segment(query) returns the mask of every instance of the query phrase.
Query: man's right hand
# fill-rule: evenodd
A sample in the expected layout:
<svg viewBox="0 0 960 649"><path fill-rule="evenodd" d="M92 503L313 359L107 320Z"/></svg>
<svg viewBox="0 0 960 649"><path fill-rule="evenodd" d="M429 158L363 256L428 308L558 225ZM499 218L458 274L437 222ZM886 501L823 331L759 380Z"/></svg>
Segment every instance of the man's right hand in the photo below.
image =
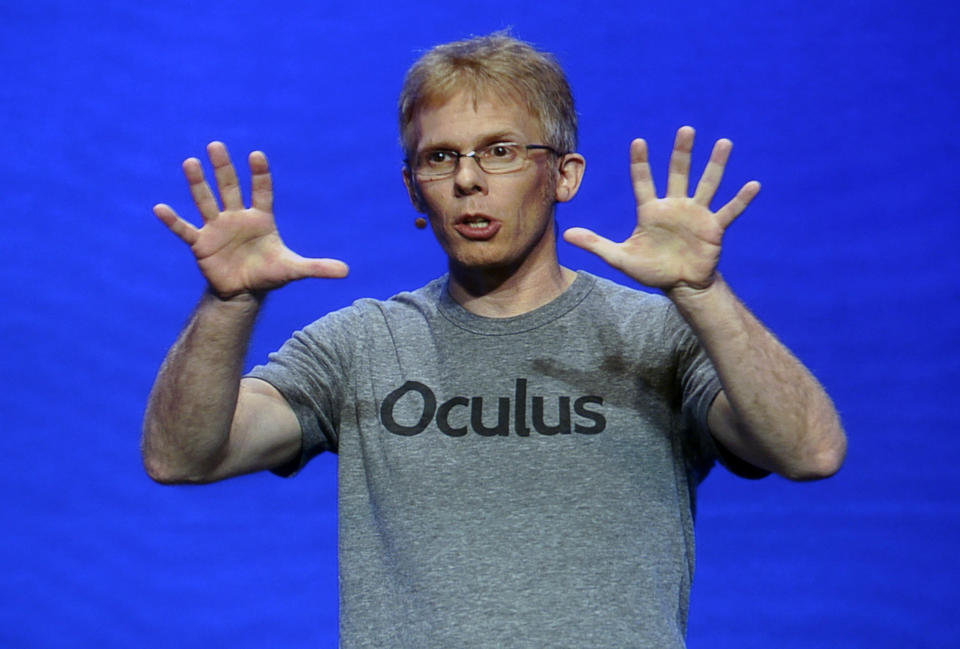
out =
<svg viewBox="0 0 960 649"><path fill-rule="evenodd" d="M157 204L153 212L170 230L191 247L201 271L207 280L213 293L223 300L246 294L257 297L295 280L312 277L323 278L342 278L348 274L348 266L340 260L305 258L291 251L283 242L276 227L273 211L273 187L266 156L258 150L249 154L249 163L252 175L252 205L245 209L235 169L224 144L220 142L211 142L206 149L213 166L223 207L222 211L205 178L200 160L192 157L184 161L183 168L195 203L203 219L203 226L199 228L180 217L168 204Z"/></svg>

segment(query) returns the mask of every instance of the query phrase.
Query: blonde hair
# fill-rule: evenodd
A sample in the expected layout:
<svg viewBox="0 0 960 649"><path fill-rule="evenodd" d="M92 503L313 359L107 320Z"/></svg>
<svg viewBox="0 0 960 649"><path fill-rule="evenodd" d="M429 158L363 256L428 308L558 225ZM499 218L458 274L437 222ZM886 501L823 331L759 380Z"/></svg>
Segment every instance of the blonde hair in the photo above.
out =
<svg viewBox="0 0 960 649"><path fill-rule="evenodd" d="M572 93L564 72L553 56L511 36L505 31L437 46L424 54L410 69L406 75L398 106L400 133L405 154L408 158L415 152L416 142L413 121L418 109L443 103L462 90L472 93L475 99L492 96L522 104L539 123L546 144L563 153L576 151L577 142L577 120Z"/></svg>

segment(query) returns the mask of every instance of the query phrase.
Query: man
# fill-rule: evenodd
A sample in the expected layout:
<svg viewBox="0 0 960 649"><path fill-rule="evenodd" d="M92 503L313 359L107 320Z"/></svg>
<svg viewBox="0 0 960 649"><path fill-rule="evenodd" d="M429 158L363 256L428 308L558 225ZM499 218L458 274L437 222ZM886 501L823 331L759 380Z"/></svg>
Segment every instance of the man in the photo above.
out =
<svg viewBox="0 0 960 649"><path fill-rule="evenodd" d="M759 476L774 471L794 480L827 477L840 468L846 439L830 400L813 377L741 304L716 270L724 231L760 190L752 181L716 213L709 210L732 145L719 140L692 197L687 194L693 129L678 130L664 199L656 195L643 139L631 144L631 173L638 204L634 235L618 245L579 227L566 231L565 240L592 251L642 284L663 290L664 299L561 267L557 258L553 208L577 195L586 161L576 152L576 119L568 83L553 58L507 36L495 35L434 48L410 69L399 106L406 160L403 175L413 206L423 214L449 258L449 275L387 301L361 300L298 331L270 361L242 379L243 358L256 315L268 291L305 277L344 277L348 269L337 260L301 258L283 245L273 221L270 173L263 153L251 153L252 206L245 210L234 169L222 143L208 146L224 208L220 209L195 158L183 166L205 225L198 229L161 204L156 215L190 246L210 287L160 370L145 419L143 449L147 471L160 482L207 482L265 468L289 476L324 449L339 453L341 641L343 647L683 647L693 566L693 514L696 487L717 459L742 475Z"/></svg>

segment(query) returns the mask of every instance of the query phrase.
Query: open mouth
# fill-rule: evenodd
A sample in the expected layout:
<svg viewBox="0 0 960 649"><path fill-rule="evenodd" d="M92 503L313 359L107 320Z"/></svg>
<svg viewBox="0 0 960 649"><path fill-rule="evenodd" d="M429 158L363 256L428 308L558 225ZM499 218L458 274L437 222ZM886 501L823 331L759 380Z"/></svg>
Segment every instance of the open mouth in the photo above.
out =
<svg viewBox="0 0 960 649"><path fill-rule="evenodd" d="M472 229L482 229L487 227L490 225L490 221L484 217L469 217L460 222Z"/></svg>
<svg viewBox="0 0 960 649"><path fill-rule="evenodd" d="M500 228L500 222L483 215L466 215L457 219L454 227L464 237L474 240L484 240L492 238Z"/></svg>

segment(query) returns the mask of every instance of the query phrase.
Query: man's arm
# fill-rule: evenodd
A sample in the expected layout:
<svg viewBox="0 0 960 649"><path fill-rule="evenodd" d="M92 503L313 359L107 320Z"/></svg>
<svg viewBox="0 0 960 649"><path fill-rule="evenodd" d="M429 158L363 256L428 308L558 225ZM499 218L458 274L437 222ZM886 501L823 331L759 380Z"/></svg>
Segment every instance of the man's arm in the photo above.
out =
<svg viewBox="0 0 960 649"><path fill-rule="evenodd" d="M636 139L631 146L631 174L637 202L638 222L632 236L618 244L578 227L565 232L567 241L591 251L644 285L662 289L693 328L718 372L723 388L709 411L710 430L727 449L751 463L793 479L812 479L830 476L840 468L846 452L846 438L831 400L813 376L739 301L717 271L724 231L760 191L759 183L748 182L731 201L714 213L709 208L723 175L732 145L727 139L718 141L692 198L688 194L694 130L687 126L678 131L671 159L666 197L658 199L651 175L645 141Z"/></svg>
<svg viewBox="0 0 960 649"><path fill-rule="evenodd" d="M152 478L163 483L202 483L281 465L295 456L300 447L300 428L295 415L282 396L270 384L254 379L241 381L245 352L260 304L258 299L241 297L225 301L208 292L203 297L189 323L167 356L159 372L149 399L144 425L142 448L145 467Z"/></svg>
<svg viewBox="0 0 960 649"><path fill-rule="evenodd" d="M205 225L199 229L180 217L166 204L153 208L159 219L191 248L209 287L190 321L162 365L149 399L143 428L142 449L145 467L152 478L163 483L208 482L252 471L278 466L293 458L300 449L300 426L291 408L275 388L258 379L241 380L244 359L253 326L267 292L304 277L344 277L348 269L337 260L303 258L289 250L278 235L273 214L272 183L265 155L259 152L250 153L253 192L251 208L244 208L236 173L225 147L216 141L207 146L223 204L222 211L203 175L199 160L192 158L184 162L184 171Z"/></svg>
<svg viewBox="0 0 960 649"><path fill-rule="evenodd" d="M840 469L846 450L846 440L839 418L829 397L816 379L796 358L737 298L719 275L708 289L675 293L671 298L699 338L718 373L723 388L710 408L708 420L711 431L727 450L756 466L773 471L793 480L807 480L828 477Z"/></svg>

